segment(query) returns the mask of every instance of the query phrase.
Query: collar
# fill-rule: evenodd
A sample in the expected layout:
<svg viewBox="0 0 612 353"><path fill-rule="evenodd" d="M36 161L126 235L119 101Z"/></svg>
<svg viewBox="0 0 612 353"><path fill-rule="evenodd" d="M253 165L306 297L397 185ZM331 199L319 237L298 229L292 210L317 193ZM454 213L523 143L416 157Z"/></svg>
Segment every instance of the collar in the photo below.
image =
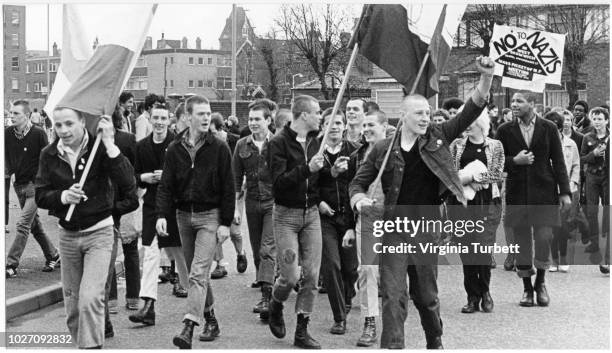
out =
<svg viewBox="0 0 612 353"><path fill-rule="evenodd" d="M524 123L522 119L517 119L520 126L527 127L531 127L535 125L536 117L537 119L537 114L534 114L533 116L528 123Z"/></svg>
<svg viewBox="0 0 612 353"><path fill-rule="evenodd" d="M31 129L32 125L31 121L28 121L23 131L24 132L19 132L17 128L15 126L14 129L14 134L17 139L22 139L28 134Z"/></svg>
<svg viewBox="0 0 612 353"><path fill-rule="evenodd" d="M337 145L333 147L328 144L325 145L325 149L328 153L332 154L336 154L340 152L342 149L343 145L343 141L341 140Z"/></svg>
<svg viewBox="0 0 612 353"><path fill-rule="evenodd" d="M247 138L247 144L254 144L255 141L252 134L249 134ZM273 136L271 132L269 130L268 133L265 138L264 141L266 143L270 141L270 140Z"/></svg>
<svg viewBox="0 0 612 353"><path fill-rule="evenodd" d="M572 146L572 142L574 142L571 138L571 137L566 136L562 134L562 146L565 147L570 147Z"/></svg>
<svg viewBox="0 0 612 353"><path fill-rule="evenodd" d="M190 143L190 130L188 127L179 137L182 143L191 148L196 147ZM211 139L215 138L212 133L208 132L206 132L200 136L200 138L195 142L197 146L199 143L203 144L207 142L210 143Z"/></svg>
<svg viewBox="0 0 612 353"><path fill-rule="evenodd" d="M57 148L58 153L62 156L64 156L66 152L67 153L73 153L77 154L81 151L82 151L85 145L86 147L89 141L89 137L87 131L85 131L83 139L77 151L73 151L70 147L64 145L63 140L62 141L59 137L58 139Z"/></svg>

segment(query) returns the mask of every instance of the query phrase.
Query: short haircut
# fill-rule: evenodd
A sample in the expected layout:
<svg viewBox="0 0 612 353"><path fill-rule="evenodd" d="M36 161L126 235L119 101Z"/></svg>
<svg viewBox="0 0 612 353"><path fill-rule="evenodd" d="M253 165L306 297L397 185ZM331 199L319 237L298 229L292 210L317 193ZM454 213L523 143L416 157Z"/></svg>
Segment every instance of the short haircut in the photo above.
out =
<svg viewBox="0 0 612 353"><path fill-rule="evenodd" d="M423 96L419 94L409 94L411 95L406 95L402 100L401 104L400 105L401 109L400 110L405 107L408 103L409 101L414 100L420 100L428 103L427 99Z"/></svg>
<svg viewBox="0 0 612 353"><path fill-rule="evenodd" d="M148 111L152 106L155 102L164 103L165 103L165 98L162 96L151 93L146 96L144 100L144 110Z"/></svg>
<svg viewBox="0 0 612 353"><path fill-rule="evenodd" d="M380 124L383 124L388 123L388 119L386 115L383 111L379 110L374 110L376 111L371 111L367 113L366 112L366 116L375 116Z"/></svg>
<svg viewBox="0 0 612 353"><path fill-rule="evenodd" d="M211 124L215 126L216 130L219 131L223 130L225 124L224 123L223 115L220 113L216 112L211 114Z"/></svg>
<svg viewBox="0 0 612 353"><path fill-rule="evenodd" d="M450 111L450 109L454 109L456 110L460 108L464 103L462 100L456 97L450 97L452 98L445 99L442 104L442 108L448 111Z"/></svg>
<svg viewBox="0 0 612 353"><path fill-rule="evenodd" d="M30 105L28 101L26 100L20 99L22 100L18 100L12 103L13 106L22 106L23 112L26 116L29 116L30 112Z"/></svg>
<svg viewBox="0 0 612 353"><path fill-rule="evenodd" d="M514 93L515 94L519 94L523 96L527 101L528 102L533 102L533 103L537 102L539 95L538 93L527 90L519 90Z"/></svg>
<svg viewBox="0 0 612 353"><path fill-rule="evenodd" d="M126 103L128 100L134 98L134 96L131 92L125 91L124 91L120 94L119 99L119 103L122 104Z"/></svg>
<svg viewBox="0 0 612 353"><path fill-rule="evenodd" d="M294 98L291 108L294 120L298 118L304 112L310 112L311 105L318 104L318 100L312 96L306 95L301 95Z"/></svg>
<svg viewBox="0 0 612 353"><path fill-rule="evenodd" d="M587 112L589 111L589 107L587 102L583 100L578 100L574 103L573 108L577 107L576 106L576 105L580 105L584 108L585 112Z"/></svg>
<svg viewBox="0 0 612 353"><path fill-rule="evenodd" d="M275 111L278 109L278 105L273 101L269 99L265 98L260 98L262 99L258 99L248 105L249 110L253 110L253 107L258 105L262 105L266 107L267 108L269 112Z"/></svg>
<svg viewBox="0 0 612 353"><path fill-rule="evenodd" d="M193 112L193 106L197 104L205 104L210 105L210 104L209 100L205 97L197 95L194 95L186 100L186 110L188 114L192 114Z"/></svg>
<svg viewBox="0 0 612 353"><path fill-rule="evenodd" d="M185 104L186 103L182 102L177 107L174 113L176 117L177 120L181 118L184 115L185 111Z"/></svg>
<svg viewBox="0 0 612 353"><path fill-rule="evenodd" d="M348 104L348 102L354 101L358 101L361 102L362 105L362 109L365 113L367 109L368 109L367 104L365 100L361 98L352 98L354 99L349 99L349 101L347 101L347 106ZM374 104L376 104L375 102Z"/></svg>
<svg viewBox="0 0 612 353"><path fill-rule="evenodd" d="M84 115L78 110L72 108L61 106L56 106L53 111L53 112L65 110L70 110L75 112L79 120L82 120L84 117Z"/></svg>
<svg viewBox="0 0 612 353"><path fill-rule="evenodd" d="M502 115L505 115L512 112L513 111L509 108L504 108L502 111Z"/></svg>
<svg viewBox="0 0 612 353"><path fill-rule="evenodd" d="M444 109L438 109L432 113L431 116L432 118L437 116L441 116L442 117L446 120L448 120L450 119L450 115L448 111Z"/></svg>
<svg viewBox="0 0 612 353"><path fill-rule="evenodd" d="M367 101L369 102L365 102L365 113L368 113L372 111L379 111L380 109L379 105L376 102L372 101Z"/></svg>
<svg viewBox="0 0 612 353"><path fill-rule="evenodd" d="M544 119L548 120L554 123L559 131L563 130L564 119L559 113L552 111L550 111L544 115Z"/></svg>
<svg viewBox="0 0 612 353"><path fill-rule="evenodd" d="M274 119L274 125L276 129L277 130L281 129L286 125L288 121L290 121L292 117L292 112L288 109L280 109L277 113Z"/></svg>
<svg viewBox="0 0 612 353"><path fill-rule="evenodd" d="M332 114L333 107L332 107L325 109L322 113L322 119L323 123L325 123L325 119ZM341 116L342 118L343 123L346 124L346 119L345 115L341 110L337 110L336 112L336 116Z"/></svg>
<svg viewBox="0 0 612 353"><path fill-rule="evenodd" d="M169 111L168 106L166 103L161 103L157 102L152 105L151 109L162 109L168 111Z"/></svg>
<svg viewBox="0 0 612 353"><path fill-rule="evenodd" d="M606 109L601 107L597 107L592 109L591 108L590 115L604 115L605 120L609 120L609 111Z"/></svg>
<svg viewBox="0 0 612 353"><path fill-rule="evenodd" d="M239 125L239 121L237 117L232 115L230 116L229 116L227 120L229 121L227 122L232 122L234 124Z"/></svg>
<svg viewBox="0 0 612 353"><path fill-rule="evenodd" d="M249 110L252 111L262 111L264 115L264 119L267 119L271 117L271 111L266 103L262 102L262 100L259 100L249 104Z"/></svg>
<svg viewBox="0 0 612 353"><path fill-rule="evenodd" d="M570 110L564 109L563 108L560 112L553 109L552 111L553 111L562 115L564 116L562 117L568 116L570 117L572 122L574 122L575 118L573 114Z"/></svg>

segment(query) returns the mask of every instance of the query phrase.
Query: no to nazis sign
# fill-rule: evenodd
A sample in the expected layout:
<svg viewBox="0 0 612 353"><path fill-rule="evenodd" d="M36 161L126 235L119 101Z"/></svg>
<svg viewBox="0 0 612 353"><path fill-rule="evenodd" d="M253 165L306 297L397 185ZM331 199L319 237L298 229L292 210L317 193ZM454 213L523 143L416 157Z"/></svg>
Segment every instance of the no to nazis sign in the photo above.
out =
<svg viewBox="0 0 612 353"><path fill-rule="evenodd" d="M546 84L560 84L563 65L563 56L565 40L565 35L515 27L495 25L490 45L490 57L496 62L495 75L502 77L502 86L518 89L524 89L536 92L543 92Z"/></svg>

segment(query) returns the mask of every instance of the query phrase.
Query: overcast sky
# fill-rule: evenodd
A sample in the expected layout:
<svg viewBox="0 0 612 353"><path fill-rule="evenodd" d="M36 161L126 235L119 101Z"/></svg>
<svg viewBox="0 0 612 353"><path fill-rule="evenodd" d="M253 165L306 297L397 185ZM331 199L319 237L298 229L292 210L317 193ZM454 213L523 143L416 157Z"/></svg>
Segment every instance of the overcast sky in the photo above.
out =
<svg viewBox="0 0 612 353"><path fill-rule="evenodd" d="M195 39L199 36L202 40L202 49L219 49L218 39L225 24L226 19L230 16L232 6L230 2L219 1L207 4L197 3L188 3L184 1L179 4L160 1L149 32L154 42L160 38L163 31L166 39L181 39L185 36L189 40L189 48L195 48ZM48 4L30 4L23 2L26 7L26 46L28 50L47 50L47 7L49 7L49 29L50 43L57 42L61 49L62 19L62 6L60 2L55 1ZM255 29L256 34L261 35L266 33L272 28L273 20L279 13L281 1L275 3L271 1L263 2L246 2L236 5L244 7L247 11L247 15ZM351 6L355 17L359 16L361 9L360 5ZM105 4L100 11L112 11L112 4ZM103 15L99 19L103 24Z"/></svg>

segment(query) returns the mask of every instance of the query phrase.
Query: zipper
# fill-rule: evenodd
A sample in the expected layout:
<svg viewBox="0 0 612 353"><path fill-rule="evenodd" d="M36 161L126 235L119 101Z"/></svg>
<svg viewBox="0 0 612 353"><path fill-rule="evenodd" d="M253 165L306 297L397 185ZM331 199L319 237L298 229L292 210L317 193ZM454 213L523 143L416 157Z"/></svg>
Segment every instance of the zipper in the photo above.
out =
<svg viewBox="0 0 612 353"><path fill-rule="evenodd" d="M309 208L308 207L308 195L309 181L307 177L306 179L306 183L305 202L305 209ZM308 163L308 159L307 154L308 148L310 144L311 140L307 139L306 146L305 150L304 148L304 153L305 159L307 166L307 168L309 168Z"/></svg>

